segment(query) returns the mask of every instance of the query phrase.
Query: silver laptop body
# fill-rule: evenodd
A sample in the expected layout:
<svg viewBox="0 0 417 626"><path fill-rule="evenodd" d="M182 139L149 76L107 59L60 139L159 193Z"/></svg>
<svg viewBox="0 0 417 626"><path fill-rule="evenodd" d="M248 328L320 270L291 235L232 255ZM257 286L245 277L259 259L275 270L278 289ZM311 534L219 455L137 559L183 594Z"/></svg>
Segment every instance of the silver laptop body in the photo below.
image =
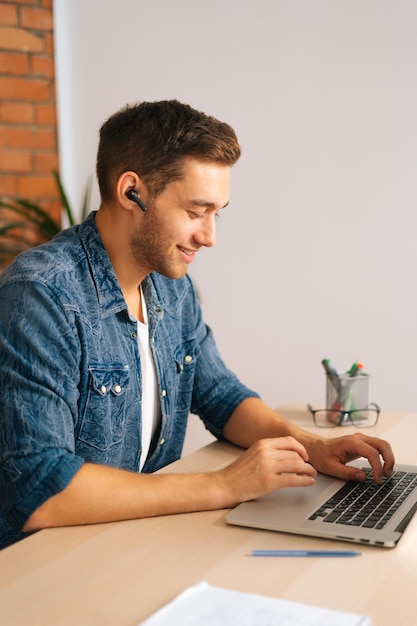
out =
<svg viewBox="0 0 417 626"><path fill-rule="evenodd" d="M345 485L346 481L319 474L314 485L310 487L283 488L258 499L240 504L226 515L226 521L230 524L289 533L374 545L382 547L395 547L417 507L417 466L396 464L395 471L413 473L412 484L409 488L411 492L400 504L391 518L382 528L369 528L338 522L325 521L326 514L315 517L315 512ZM360 467L369 467L366 461L360 460L350 464Z"/></svg>

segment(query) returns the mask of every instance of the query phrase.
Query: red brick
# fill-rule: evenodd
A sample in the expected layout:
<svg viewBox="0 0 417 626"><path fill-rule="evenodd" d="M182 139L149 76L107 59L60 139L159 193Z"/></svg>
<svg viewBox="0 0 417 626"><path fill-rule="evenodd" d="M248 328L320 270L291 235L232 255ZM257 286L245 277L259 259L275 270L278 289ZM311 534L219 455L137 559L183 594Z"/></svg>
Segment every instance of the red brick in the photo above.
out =
<svg viewBox="0 0 417 626"><path fill-rule="evenodd" d="M10 102L0 102L0 120L3 122L16 123L29 124L34 122L35 116L35 109L33 105L28 103Z"/></svg>
<svg viewBox="0 0 417 626"><path fill-rule="evenodd" d="M22 8L20 14L21 22L21 26L22 26L30 30L38 30L53 31L53 24L52 13L49 9L29 8Z"/></svg>
<svg viewBox="0 0 417 626"><path fill-rule="evenodd" d="M31 33L23 29L10 27L0 26L0 49L9 50L33 52L39 52L43 51L44 44L42 36Z"/></svg>
<svg viewBox="0 0 417 626"><path fill-rule="evenodd" d="M43 44L43 49L46 54L54 55L54 39L53 34L47 33L45 33L43 39L44 43Z"/></svg>
<svg viewBox="0 0 417 626"><path fill-rule="evenodd" d="M15 6L8 4L0 3L0 25L16 26L18 22L17 9Z"/></svg>
<svg viewBox="0 0 417 626"><path fill-rule="evenodd" d="M56 150L57 148L56 132L55 128L51 129L45 128L44 129L40 127L34 133L34 142L33 146L35 149L46 150Z"/></svg>
<svg viewBox="0 0 417 626"><path fill-rule="evenodd" d="M29 71L28 57L26 53L0 52L0 74L21 75L27 75Z"/></svg>
<svg viewBox="0 0 417 626"><path fill-rule="evenodd" d="M35 155L35 162L34 164L36 173L47 174L52 174L52 171L58 169L58 157L56 153L43 153L37 152Z"/></svg>
<svg viewBox="0 0 417 626"><path fill-rule="evenodd" d="M33 131L24 128L14 127L2 126L0 129L0 146L7 148L33 148Z"/></svg>
<svg viewBox="0 0 417 626"><path fill-rule="evenodd" d="M26 78L0 77L0 91L3 99L13 100L44 101L49 98L49 87L46 81Z"/></svg>
<svg viewBox="0 0 417 626"><path fill-rule="evenodd" d="M39 2L39 0L3 0L4 3L19 5L23 4L28 5L37 5Z"/></svg>
<svg viewBox="0 0 417 626"><path fill-rule="evenodd" d="M48 105L50 104L41 104L36 106L36 121L39 125L48 126L56 126L56 108L54 104Z"/></svg>
<svg viewBox="0 0 417 626"><path fill-rule="evenodd" d="M18 185L18 178L14 176L8 175L0 174L0 196L6 196L13 197L17 195Z"/></svg>
<svg viewBox="0 0 417 626"><path fill-rule="evenodd" d="M56 198L56 187L55 182L52 176L29 176L27 177L20 177L18 184L18 195L25 198L28 197L39 198L43 197Z"/></svg>
<svg viewBox="0 0 417 626"><path fill-rule="evenodd" d="M54 78L54 62L52 57L48 56L43 56L33 55L31 58L31 62L32 74L52 79Z"/></svg>
<svg viewBox="0 0 417 626"><path fill-rule="evenodd" d="M43 206L60 224L61 216L61 205L57 188L51 171L58 168L54 72L53 0L0 0L0 196L12 198L20 196Z"/></svg>
<svg viewBox="0 0 417 626"><path fill-rule="evenodd" d="M4 126L0 128L0 147L6 148L25 149L37 149L56 150L56 136L55 129L39 129L32 130L20 127L10 127Z"/></svg>
<svg viewBox="0 0 417 626"><path fill-rule="evenodd" d="M32 169L32 153L25 151L20 151L0 150L0 158L1 168L3 171L15 174L22 173L29 173Z"/></svg>

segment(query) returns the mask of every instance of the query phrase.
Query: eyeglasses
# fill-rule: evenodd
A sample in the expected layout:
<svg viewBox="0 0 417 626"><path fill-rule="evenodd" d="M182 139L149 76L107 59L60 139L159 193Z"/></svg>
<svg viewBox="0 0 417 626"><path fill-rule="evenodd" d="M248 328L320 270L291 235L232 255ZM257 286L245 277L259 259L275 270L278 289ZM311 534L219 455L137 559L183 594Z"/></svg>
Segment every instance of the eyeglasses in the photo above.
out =
<svg viewBox="0 0 417 626"><path fill-rule="evenodd" d="M308 409L312 415L315 426L322 428L331 428L339 426L354 426L360 428L366 428L375 426L378 421L380 412L380 408L376 403L371 403L366 408L358 410L352 410L346 411L329 408L325 409L313 409L310 404L307 405Z"/></svg>

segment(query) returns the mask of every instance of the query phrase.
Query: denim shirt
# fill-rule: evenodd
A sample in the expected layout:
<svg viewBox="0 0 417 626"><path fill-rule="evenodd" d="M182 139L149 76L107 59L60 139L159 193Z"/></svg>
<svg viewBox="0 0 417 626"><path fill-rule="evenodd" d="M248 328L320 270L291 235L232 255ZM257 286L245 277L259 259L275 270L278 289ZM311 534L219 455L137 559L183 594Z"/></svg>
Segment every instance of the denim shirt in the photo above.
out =
<svg viewBox="0 0 417 626"><path fill-rule="evenodd" d="M85 461L138 471L141 452L141 371L135 321L131 317L109 258L99 236L92 213L83 224L63 231L54 240L20 255L0 278L0 547L16 540L25 521L43 502L66 487ZM156 367L161 411L161 425L142 471L152 472L180 458L189 412L199 415L210 432L218 438L233 411L245 398L258 395L241 384L220 358L212 332L204 323L191 281L187 276L174 281L153 272L142 283L147 305L150 340Z"/></svg>

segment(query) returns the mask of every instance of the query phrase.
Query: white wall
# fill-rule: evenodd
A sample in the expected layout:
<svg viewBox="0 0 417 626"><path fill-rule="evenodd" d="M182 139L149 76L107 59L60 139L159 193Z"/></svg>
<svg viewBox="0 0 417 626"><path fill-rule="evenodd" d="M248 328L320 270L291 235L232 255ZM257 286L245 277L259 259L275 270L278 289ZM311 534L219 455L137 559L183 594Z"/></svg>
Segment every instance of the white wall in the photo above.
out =
<svg viewBox="0 0 417 626"><path fill-rule="evenodd" d="M233 124L244 151L233 173L231 204L220 219L217 249L203 251L190 271L202 295L206 321L212 326L226 362L273 407L287 401L324 402L324 376L320 361L328 356L342 369L359 358L372 375L372 399L386 409L415 410L417 319L416 267L417 189L417 3L413 0L158 0L55 0L61 169L71 198L79 203L87 178L93 176L99 125L117 109L134 101L177 98ZM202 441L198 427L188 438L187 451Z"/></svg>

